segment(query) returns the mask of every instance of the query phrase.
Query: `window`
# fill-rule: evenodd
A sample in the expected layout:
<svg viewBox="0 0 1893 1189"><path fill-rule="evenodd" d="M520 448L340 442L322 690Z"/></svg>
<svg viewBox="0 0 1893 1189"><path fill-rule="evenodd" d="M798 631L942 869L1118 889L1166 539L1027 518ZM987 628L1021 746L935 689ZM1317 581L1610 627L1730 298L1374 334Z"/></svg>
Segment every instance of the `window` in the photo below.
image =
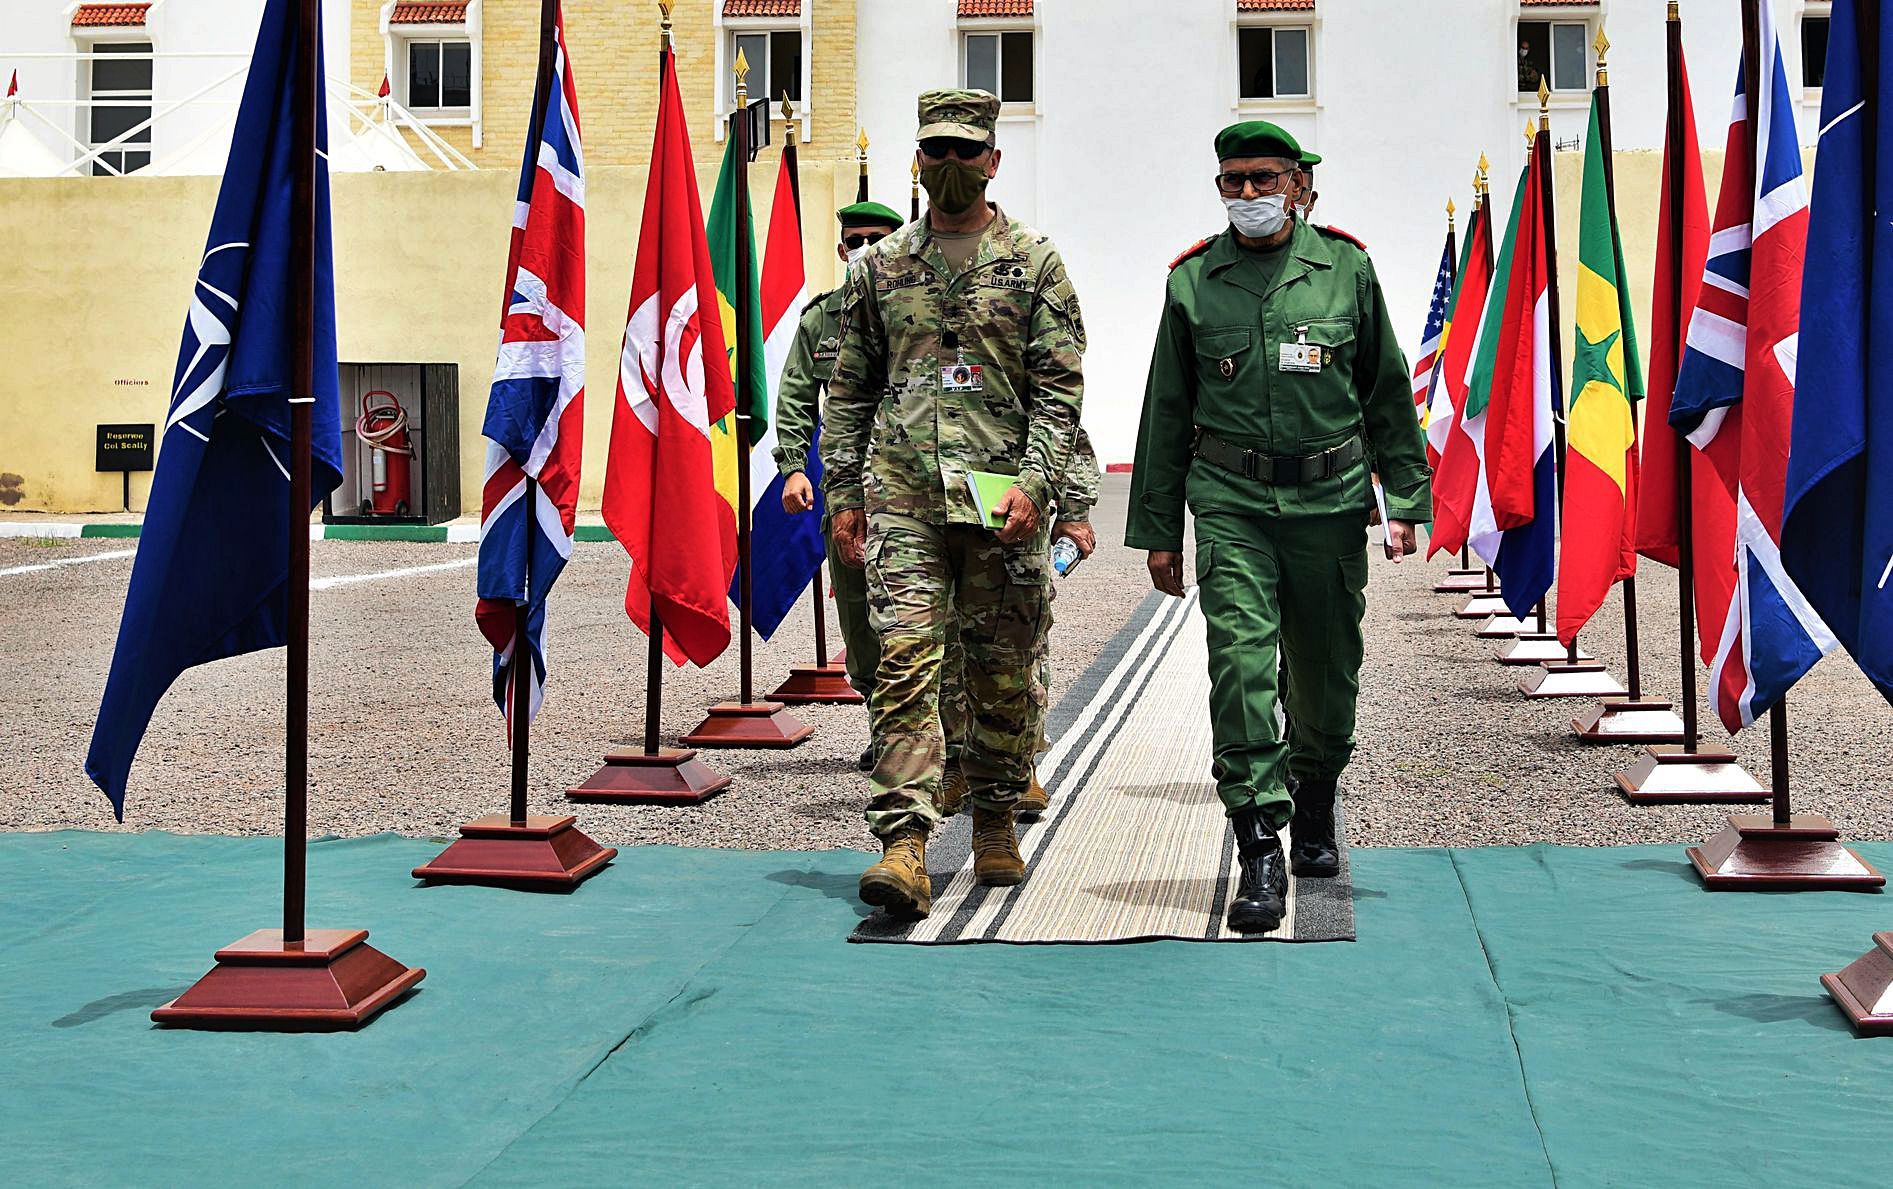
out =
<svg viewBox="0 0 1893 1189"><path fill-rule="evenodd" d="M1830 19L1826 17L1805 16L1802 22L1802 64L1803 86L1808 89L1818 89L1823 87Z"/></svg>
<svg viewBox="0 0 1893 1189"><path fill-rule="evenodd" d="M804 100L802 81L802 34L799 30L741 31L732 34L729 62L733 65L739 52L748 63L747 87L752 101L765 98L775 102L784 95L799 104Z"/></svg>
<svg viewBox="0 0 1893 1189"><path fill-rule="evenodd" d="M89 111L89 147L95 148L118 139L142 123L146 126L124 138L123 145L100 154L93 162L94 176L136 172L150 164L153 64L151 43L95 43L89 49L98 56L89 61L89 98L94 102Z"/></svg>
<svg viewBox="0 0 1893 1189"><path fill-rule="evenodd" d="M411 40L405 43L407 53L406 106L417 111L451 109L470 109L472 105L472 47L469 41Z"/></svg>
<svg viewBox="0 0 1893 1189"><path fill-rule="evenodd" d="M1305 98L1310 96L1310 30L1305 27L1249 26L1238 29L1239 95L1241 99L1268 99Z"/></svg>
<svg viewBox="0 0 1893 1189"><path fill-rule="evenodd" d="M964 86L987 91L998 96L1003 103L1032 103L1034 99L1034 33L1030 30L1011 30L988 33L968 33L964 35Z"/></svg>
<svg viewBox="0 0 1893 1189"><path fill-rule="evenodd" d="M1552 91L1582 91L1588 89L1588 47L1591 37L1589 23L1521 20L1518 24L1517 90L1523 94L1536 94L1541 80L1548 79Z"/></svg>

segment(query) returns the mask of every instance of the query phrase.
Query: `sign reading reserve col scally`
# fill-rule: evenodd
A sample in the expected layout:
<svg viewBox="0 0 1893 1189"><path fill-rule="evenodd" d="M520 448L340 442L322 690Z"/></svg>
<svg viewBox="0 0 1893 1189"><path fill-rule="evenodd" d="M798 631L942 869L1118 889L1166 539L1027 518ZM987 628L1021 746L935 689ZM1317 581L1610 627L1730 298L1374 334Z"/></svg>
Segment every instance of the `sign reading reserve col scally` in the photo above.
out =
<svg viewBox="0 0 1893 1189"><path fill-rule="evenodd" d="M97 430L95 470L100 472L121 471L149 471L153 469L155 424L99 424Z"/></svg>

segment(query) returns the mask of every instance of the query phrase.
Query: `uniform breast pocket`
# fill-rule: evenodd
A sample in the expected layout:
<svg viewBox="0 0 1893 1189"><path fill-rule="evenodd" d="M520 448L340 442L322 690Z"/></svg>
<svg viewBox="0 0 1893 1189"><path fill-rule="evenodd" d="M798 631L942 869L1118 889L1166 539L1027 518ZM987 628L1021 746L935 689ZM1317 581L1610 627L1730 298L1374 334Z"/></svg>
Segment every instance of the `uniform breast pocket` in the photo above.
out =
<svg viewBox="0 0 1893 1189"><path fill-rule="evenodd" d="M1352 389L1355 361L1357 332L1353 320L1344 318L1324 318L1301 323L1290 329L1299 336L1304 326L1307 344L1320 350L1319 371L1290 372L1295 389L1305 394L1305 412L1309 419L1303 430L1304 441L1310 443L1352 429L1360 420L1358 405Z"/></svg>
<svg viewBox="0 0 1893 1189"><path fill-rule="evenodd" d="M1195 339L1199 385L1212 392L1247 378L1255 365L1254 336L1250 328L1211 328L1198 333Z"/></svg>

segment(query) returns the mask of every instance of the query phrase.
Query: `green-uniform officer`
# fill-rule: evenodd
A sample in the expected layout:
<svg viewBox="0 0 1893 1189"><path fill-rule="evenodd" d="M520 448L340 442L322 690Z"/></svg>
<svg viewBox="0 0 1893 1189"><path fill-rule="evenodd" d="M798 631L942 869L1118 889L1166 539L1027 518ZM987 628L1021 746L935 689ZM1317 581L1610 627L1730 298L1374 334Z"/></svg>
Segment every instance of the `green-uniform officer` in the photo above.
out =
<svg viewBox="0 0 1893 1189"><path fill-rule="evenodd" d="M1301 170L1303 179L1296 206L1297 212L1302 219L1312 222L1312 210L1319 196L1315 186L1314 167L1320 164L1322 159L1321 155L1304 149L1299 156L1297 162Z"/></svg>
<svg viewBox="0 0 1893 1189"><path fill-rule="evenodd" d="M946 625L958 621L971 728L962 762L972 808L975 877L985 885L1010 885L1024 878L1011 811L1027 787L1043 714L1032 674L1050 619L1049 510L1072 456L1082 402L1083 324L1074 290L1051 241L990 205L984 193L1001 160L992 138L1000 102L986 91L931 91L919 97L918 162L930 201L928 214L875 245L849 271L837 361L830 382L823 439L824 485L841 560L866 565L873 622L881 637L881 658L871 696L878 747L867 819L884 853L860 878L862 900L895 913L926 913L932 899L923 853L928 830L936 823L945 752L938 704ZM991 509L976 493L974 477L980 472L1014 478Z"/></svg>
<svg viewBox="0 0 1893 1189"><path fill-rule="evenodd" d="M773 457L785 481L781 503L793 515L813 509L816 495L805 473L819 409L820 394L830 378L838 346L844 285L817 297L804 308L780 380L776 417L778 438ZM870 693L880 653L879 642L869 621L864 570L840 562L825 515L821 529L828 548L828 570L834 589L850 684L866 698ZM893 209L875 202L857 202L837 211L841 231L837 255L849 264L899 227L902 221ZM873 744L861 755L860 768L872 769Z"/></svg>
<svg viewBox="0 0 1893 1189"><path fill-rule="evenodd" d="M1276 928L1285 910L1288 865L1277 832L1292 819L1293 869L1301 876L1334 875L1338 869L1333 815L1334 787L1353 750L1367 563L1365 533L1372 496L1366 459L1376 459L1393 517L1388 552L1409 552L1431 499L1422 441L1412 410L1408 376L1372 263L1357 240L1289 215L1300 192L1299 147L1290 134L1263 121L1229 127L1216 137L1217 183L1232 226L1184 253L1172 266L1145 397L1130 502L1126 544L1147 550L1155 587L1180 597L1186 506L1194 517L1197 573L1208 636L1214 778L1237 837L1243 875L1228 920L1240 932ZM1287 740L1277 726L1277 647L1289 674ZM1286 784L1291 771L1300 786L1292 798Z"/></svg>

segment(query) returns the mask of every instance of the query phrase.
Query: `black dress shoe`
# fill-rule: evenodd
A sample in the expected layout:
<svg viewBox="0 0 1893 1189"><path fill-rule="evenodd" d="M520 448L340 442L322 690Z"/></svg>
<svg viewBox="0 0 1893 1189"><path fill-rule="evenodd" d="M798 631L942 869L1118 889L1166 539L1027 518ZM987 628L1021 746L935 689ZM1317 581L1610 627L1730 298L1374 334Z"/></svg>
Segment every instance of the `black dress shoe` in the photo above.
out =
<svg viewBox="0 0 1893 1189"><path fill-rule="evenodd" d="M874 749L872 744L862 752L857 761L857 768L863 772L870 772L874 769L876 761Z"/></svg>
<svg viewBox="0 0 1893 1189"><path fill-rule="evenodd" d="M1307 878L1331 878L1338 875L1340 869L1334 812L1336 785L1334 780L1301 780L1294 798L1295 809L1291 825L1290 859L1294 876Z"/></svg>
<svg viewBox="0 0 1893 1189"><path fill-rule="evenodd" d="M1227 912L1228 927L1242 933L1262 933L1278 928L1285 913L1288 882L1287 863L1277 831L1268 823L1260 808L1252 807L1236 813L1231 819L1238 845L1240 880L1236 895Z"/></svg>

